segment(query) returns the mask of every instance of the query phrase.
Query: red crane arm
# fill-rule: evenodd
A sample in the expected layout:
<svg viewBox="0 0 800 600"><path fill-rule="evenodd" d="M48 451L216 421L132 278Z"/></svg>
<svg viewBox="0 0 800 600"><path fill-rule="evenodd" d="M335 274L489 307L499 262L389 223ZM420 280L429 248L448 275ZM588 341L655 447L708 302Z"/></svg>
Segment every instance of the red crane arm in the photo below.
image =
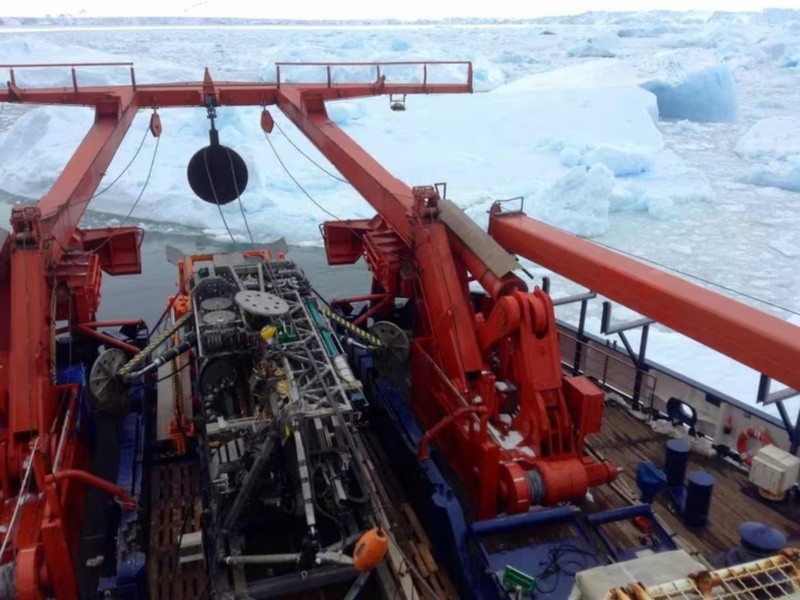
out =
<svg viewBox="0 0 800 600"><path fill-rule="evenodd" d="M320 103L330 100L386 95L467 93L472 91L472 68L470 63L446 61L442 63L466 67L465 83L429 83L427 77L428 65L434 63L395 63L401 65L423 66L424 80L420 83L390 83L380 74L373 83L334 83L329 73L332 65L328 65L328 81L324 84L305 84L281 83L279 69L276 83L214 82L206 69L203 82L152 84L137 84L133 75L131 85L109 86L79 86L73 69L73 87L23 89L17 86L14 77L14 65L1 65L11 69L11 77L6 90L0 90L0 102L92 106L96 108L96 121L50 191L38 204L41 214L39 225L42 238L53 236L57 243L53 251L54 262L60 257L61 248L69 243L90 198L114 155L139 107L165 108L170 107L205 106L211 96L217 106L262 106L276 104L279 99L291 97L298 107L312 98ZM376 67L379 75L381 65L374 63L342 63L348 66ZM368 155L354 143L355 161ZM42 65L62 68L72 65ZM401 219L397 218L392 221L398 226ZM411 193L406 186L405 191L409 197Z"/></svg>
<svg viewBox="0 0 800 600"><path fill-rule="evenodd" d="M41 213L39 224L40 236L54 239L55 245L51 250L52 262L58 262L62 252L70 243L78 224L128 129L138 109L133 92L127 91L115 96L107 96L96 102L95 121L78 148L64 168L51 189L38 203L38 208Z"/></svg>
<svg viewBox="0 0 800 600"><path fill-rule="evenodd" d="M636 261L518 213L503 214L493 209L489 226L489 234L509 251L525 257L608 298L618 302L795 389L800 389L800 328L717 293Z"/></svg>
<svg viewBox="0 0 800 600"><path fill-rule="evenodd" d="M438 444L474 499L478 518L492 517L500 510L523 512L532 504L551 503L583 496L589 486L611 481L617 475L614 466L582 457L584 436L597 430L602 419L603 393L584 378L563 379L552 303L541 290L526 295L522 282L506 274L492 272L488 265L492 251L481 254L455 235L456 221L434 189L410 188L389 173L329 119L322 100L316 93L280 90L278 106L379 213L381 222L326 223L326 247L336 262L351 262L363 253L373 273L373 292L378 281L392 301L392 278L383 275L393 260L394 246L383 239L385 224L395 233L414 272L414 291L405 290L415 307L415 339L411 349L412 407L430 435L442 430ZM518 385L519 410L511 425L532 454L516 456L502 449L489 434L488 423L499 423L500 412L515 401L495 386L500 376L504 391ZM465 271L469 270L497 303L483 326L486 315L475 315L467 290ZM534 469L548 493L533 496L525 472ZM466 423L455 422L477 411L483 416ZM340 228L361 239L360 245L341 235ZM384 252L384 262L372 256ZM420 451L424 457L426 441L421 442ZM476 241L489 237L482 231ZM501 366L493 373L494 361Z"/></svg>
<svg viewBox="0 0 800 600"><path fill-rule="evenodd" d="M328 118L322 97L314 93L281 89L277 105L375 209L404 242L414 249L417 264L422 266L420 276L422 291L429 314L435 316L431 324L447 374L455 380L463 382L464 373L481 371L483 366L471 315L449 243L446 226L439 222L424 224L424 219L415 214L415 197L411 188L393 176Z"/></svg>

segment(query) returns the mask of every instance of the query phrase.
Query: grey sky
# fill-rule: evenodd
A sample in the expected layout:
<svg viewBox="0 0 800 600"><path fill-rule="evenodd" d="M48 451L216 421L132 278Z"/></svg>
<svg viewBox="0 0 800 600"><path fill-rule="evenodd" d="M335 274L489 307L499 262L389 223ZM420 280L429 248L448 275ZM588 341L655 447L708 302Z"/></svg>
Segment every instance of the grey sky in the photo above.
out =
<svg viewBox="0 0 800 600"><path fill-rule="evenodd" d="M389 18L495 17L533 17L551 14L571 14L593 10L607 10L611 11L663 9L676 10L730 10L759 10L765 7L800 8L800 0L562 0L556 3L513 0L497 0L478 2L467 2L452 0L349 1L309 0L300 3L290 2L260 2L256 0L138 0L131 2L100 0L27 0L23 2L9 2L0 7L0 16L37 16L67 14L93 16L197 16L267 18L329 19Z"/></svg>

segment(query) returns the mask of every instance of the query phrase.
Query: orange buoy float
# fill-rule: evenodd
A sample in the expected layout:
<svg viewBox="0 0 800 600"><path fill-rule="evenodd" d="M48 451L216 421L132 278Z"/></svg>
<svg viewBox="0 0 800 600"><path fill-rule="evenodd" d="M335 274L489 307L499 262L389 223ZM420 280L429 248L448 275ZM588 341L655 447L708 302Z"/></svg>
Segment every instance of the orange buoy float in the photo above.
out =
<svg viewBox="0 0 800 600"><path fill-rule="evenodd" d="M377 566L383 559L388 549L388 537L382 529L377 527L365 532L360 538L356 544L353 554L353 565L355 569L362 572L371 570Z"/></svg>
<svg viewBox="0 0 800 600"><path fill-rule="evenodd" d="M737 449L743 461L747 466L751 466L754 456L760 448L774 443L769 433L764 429L758 429L750 427L739 434L737 441ZM749 450L747 449L748 443L752 438L760 442L760 446L757 446Z"/></svg>

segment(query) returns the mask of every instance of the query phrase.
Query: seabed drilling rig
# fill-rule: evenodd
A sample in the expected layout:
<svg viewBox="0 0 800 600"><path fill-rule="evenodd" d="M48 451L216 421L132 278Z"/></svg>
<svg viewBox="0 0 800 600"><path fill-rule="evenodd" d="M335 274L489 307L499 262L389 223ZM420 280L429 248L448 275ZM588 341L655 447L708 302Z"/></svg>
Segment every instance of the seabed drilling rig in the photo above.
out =
<svg viewBox="0 0 800 600"><path fill-rule="evenodd" d="M461 83L432 83L428 72L442 63L360 63L375 74L367 83L338 83L331 73L342 64L311 64L328 74L320 84L288 82L279 63L272 83L217 82L206 69L203 81L142 85L131 66L129 84L98 87L78 85L77 69L120 65L0 65L11 73L0 102L93 107L95 121L48 193L35 204L16 204L0 245L0 491L0 598L301 598L608 598L784 598L800 591L800 555L790 547L797 539L800 421L792 421L783 403L800 389L800 329L765 313L527 217L518 205L495 202L485 232L448 198L444 184L410 187L395 178L327 117L326 102L387 94L392 110L404 110L407 94L472 93L472 64L443 63L464 72ZM324 222L321 229L330 266L365 261L373 277L369 294L326 302L278 241L259 250L173 256L178 285L159 322L149 328L141 319L97 321L102 277L140 274L143 230L128 226L87 229L78 226L137 111L150 109L149 134L164 136L157 110L198 106L210 119L210 143L187 162L189 185L200 199L220 206L239 199L247 184L247 165L235 151L222 145L214 125L218 108L262 106L260 126L268 137L276 124L268 108L276 105L377 212L374 218ZM658 322L762 373L758 401L778 406L779 419L646 360L647 331ZM587 288L584 294L552 299L548 280L529 291L516 256L522 256ZM73 85L62 88L20 87L14 73L29 68L68 68ZM605 298L602 334L620 336L624 350L584 331L587 303L599 295ZM554 306L574 303L582 307L577 327L556 320ZM417 83L393 83L387 75L396 64L420 69ZM612 301L642 314L635 322L611 323ZM638 353L625 334L640 329ZM773 379L788 389L769 393Z"/></svg>

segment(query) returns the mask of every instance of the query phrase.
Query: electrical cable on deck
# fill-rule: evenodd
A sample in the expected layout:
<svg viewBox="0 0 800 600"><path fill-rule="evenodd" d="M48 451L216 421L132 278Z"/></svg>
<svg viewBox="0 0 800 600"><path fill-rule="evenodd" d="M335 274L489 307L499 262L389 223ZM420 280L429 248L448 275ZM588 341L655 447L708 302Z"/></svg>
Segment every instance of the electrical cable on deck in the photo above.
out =
<svg viewBox="0 0 800 600"><path fill-rule="evenodd" d="M191 359L180 367L167 375L161 377L155 380L153 383L156 384L176 376L186 368L192 365L195 360Z"/></svg>
<svg viewBox="0 0 800 600"><path fill-rule="evenodd" d="M567 543L551 547L545 559L539 562L545 568L536 576L538 581L536 590L541 594L546 595L553 593L558 587L562 574L573 578L580 571L585 570L588 566L587 559L596 559L596 554L573 544ZM541 584L544 580L555 576L555 582L545 590ZM571 554L576 556L573 558L567 558ZM571 570L568 566L575 567Z"/></svg>

